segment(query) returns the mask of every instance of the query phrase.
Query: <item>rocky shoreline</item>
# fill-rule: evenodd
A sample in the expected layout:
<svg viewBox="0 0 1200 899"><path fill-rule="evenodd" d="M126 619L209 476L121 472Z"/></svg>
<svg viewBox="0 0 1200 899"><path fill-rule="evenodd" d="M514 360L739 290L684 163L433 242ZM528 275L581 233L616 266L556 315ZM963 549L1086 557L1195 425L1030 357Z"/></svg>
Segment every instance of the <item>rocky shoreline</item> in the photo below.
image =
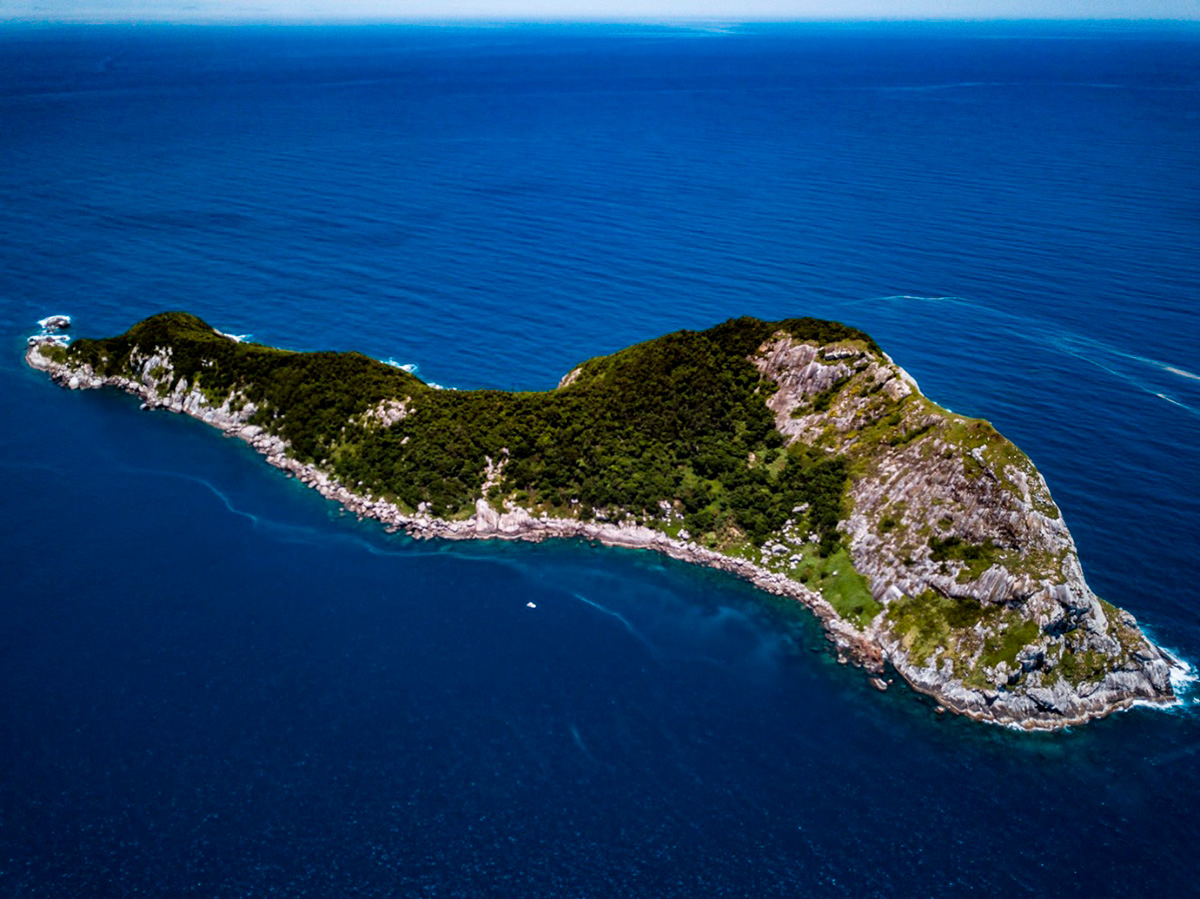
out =
<svg viewBox="0 0 1200 899"><path fill-rule="evenodd" d="M46 371L56 383L69 389L117 388L141 398L143 410L161 410L188 415L247 443L268 462L361 518L377 519L392 532L402 530L414 538L459 540L494 539L537 542L555 538L574 538L594 541L606 546L654 550L675 559L729 572L770 593L800 601L813 612L822 623L841 660L854 662L876 676L884 671L880 648L838 617L832 605L818 593L797 582L742 559L729 557L692 543L671 539L666 534L640 525L627 525L533 516L520 507L499 513L480 498L474 516L453 522L421 512L411 516L385 500L360 496L314 465L298 461L287 454L287 442L247 422L256 409L249 405L235 412L226 405L214 408L198 390L160 397L157 383L119 377L103 377L47 359L30 346L25 359L32 368Z"/></svg>
<svg viewBox="0 0 1200 899"><path fill-rule="evenodd" d="M269 462L359 517L378 520L391 532L402 530L414 538L523 540L536 542L553 538L579 538L610 546L654 550L672 558L732 573L769 593L801 602L818 617L841 662L852 662L865 670L879 689L887 689L882 676L887 662L917 691L934 697L942 708L978 720L1026 730L1055 730L1080 724L1138 704L1163 706L1177 703L1171 682L1188 669L1182 662L1147 642L1147 655L1136 672L1115 671L1087 692L1061 688L1042 697L967 687L942 665L913 665L905 648L882 624L882 615L860 630L840 617L828 600L798 581L741 558L735 558L641 525L536 516L510 503L502 513L480 498L473 515L463 520L444 520L422 510L408 515L387 500L360 495L318 467L292 458L286 441L249 422L257 410L252 403L234 403L231 395L218 407L183 379L173 382L169 350L130 359L135 377L97 375L88 365L73 366L48 358L37 344L26 349L25 360L33 368L47 372L56 383L71 390L113 387L140 397L143 409L160 409L190 416L248 443Z"/></svg>

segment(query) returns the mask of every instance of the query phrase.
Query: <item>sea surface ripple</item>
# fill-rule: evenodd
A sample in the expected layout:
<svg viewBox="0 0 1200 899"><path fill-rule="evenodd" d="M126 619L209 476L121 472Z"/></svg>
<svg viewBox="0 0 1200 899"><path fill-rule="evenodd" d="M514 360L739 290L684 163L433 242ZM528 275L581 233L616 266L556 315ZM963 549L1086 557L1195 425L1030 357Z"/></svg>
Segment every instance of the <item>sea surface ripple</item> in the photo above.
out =
<svg viewBox="0 0 1200 899"><path fill-rule="evenodd" d="M20 363L25 334L48 312L73 314L78 334L111 334L158 310L189 309L224 331L291 348L359 350L447 386L547 389L581 360L680 328L701 328L735 315L832 317L868 330L934 399L959 412L988 418L1042 469L1073 531L1091 584L1185 658L1200 660L1200 600L1194 574L1200 526L1200 165L1200 33L1186 26L980 25L933 26L162 28L0 26L0 471L5 518L0 653L0 893L7 895L397 896L1189 895L1199 875L1200 725L1191 702L1169 713L1135 710L1069 733L1027 736L934 715L931 704L898 685L882 695L829 656L813 622L729 577L642 554L569 543L523 546L421 544L354 520L265 465L244 446L184 418L142 414L127 396L60 391Z"/></svg>

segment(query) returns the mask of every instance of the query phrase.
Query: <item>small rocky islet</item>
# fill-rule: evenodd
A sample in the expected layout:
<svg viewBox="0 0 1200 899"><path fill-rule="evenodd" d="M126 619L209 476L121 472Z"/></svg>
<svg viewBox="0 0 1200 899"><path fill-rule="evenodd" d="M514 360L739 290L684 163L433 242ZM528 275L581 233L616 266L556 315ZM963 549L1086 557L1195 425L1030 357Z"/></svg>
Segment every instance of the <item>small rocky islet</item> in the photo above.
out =
<svg viewBox="0 0 1200 899"><path fill-rule="evenodd" d="M1150 641L1130 614L1096 597L1084 580L1075 545L1044 480L1029 459L985 421L950 413L923 396L914 380L863 332L837 323L804 318L773 322L741 317L707 330L678 332L582 363L549 392L449 391L425 383L409 372L356 353L286 351L223 334L189 313L162 313L111 339L63 341L47 329L25 350L27 363L70 389L114 387L141 397L144 407L187 414L248 442L269 461L355 513L421 538L538 540L563 536L656 550L682 560L727 570L774 594L801 601L818 616L840 657L862 666L880 687L886 664L943 707L971 718L1033 730L1051 730L1084 722L1136 704L1173 705L1184 664Z"/></svg>

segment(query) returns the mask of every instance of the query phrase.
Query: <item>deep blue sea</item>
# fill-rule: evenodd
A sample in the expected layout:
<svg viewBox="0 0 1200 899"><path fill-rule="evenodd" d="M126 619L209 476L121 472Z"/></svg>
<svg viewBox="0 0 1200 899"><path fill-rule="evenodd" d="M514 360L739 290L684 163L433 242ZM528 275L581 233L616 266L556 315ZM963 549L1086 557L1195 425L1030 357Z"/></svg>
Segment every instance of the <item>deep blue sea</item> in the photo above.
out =
<svg viewBox="0 0 1200 899"><path fill-rule="evenodd" d="M293 348L352 349L418 366L421 377L451 387L549 388L579 361L674 329L704 327L736 315L830 317L867 329L944 406L989 419L1039 464L1064 512L1092 586L1192 662L1200 651L1200 29L1191 26L973 25L666 27L0 28L0 868L0 896L382 897L1162 896L1193 895L1200 870L1200 706L1131 711L1067 733L1031 736L935 715L932 703L898 684L883 695L828 654L817 626L731 577L646 555L566 542L536 546L418 543L353 519L215 431L113 393L62 391L22 365L24 338L47 313L71 313L77 334L107 336L158 310L193 310L222 330Z"/></svg>

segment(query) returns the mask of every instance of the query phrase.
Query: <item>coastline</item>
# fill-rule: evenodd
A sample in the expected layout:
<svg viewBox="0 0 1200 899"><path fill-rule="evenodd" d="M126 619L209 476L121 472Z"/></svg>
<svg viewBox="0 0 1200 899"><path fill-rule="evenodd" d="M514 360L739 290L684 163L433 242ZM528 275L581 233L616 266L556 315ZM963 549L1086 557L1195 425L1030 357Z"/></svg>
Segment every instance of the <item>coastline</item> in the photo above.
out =
<svg viewBox="0 0 1200 899"><path fill-rule="evenodd" d="M150 374L158 357L145 361L143 379L97 375L86 365L76 368L46 358L36 343L26 348L25 359L29 367L47 372L55 383L72 390L114 387L141 398L143 410L161 410L188 415L248 444L272 465L361 518L378 520L390 534L400 530L417 539L542 541L548 539L585 539L609 546L657 551L674 559L731 573L768 593L802 602L818 619L840 662L861 666L879 690L887 687L880 678L889 663L911 688L938 701L938 712L949 711L979 721L1026 732L1063 730L1137 706L1168 708L1182 704L1178 695L1160 698L1131 695L1103 699L1085 707L1081 715L1019 716L980 699L982 694L957 682L926 676L930 671L908 663L905 649L875 622L860 631L841 618L829 601L803 584L744 559L732 557L638 524L619 524L531 515L525 508L512 506L499 513L480 497L473 515L461 520L442 519L421 511L408 515L388 501L358 494L317 466L288 456L289 443L248 422L256 410L252 403L232 410L228 397L223 405L214 407L196 387L186 391L186 382L178 383L175 390L164 394ZM1196 678L1190 665L1157 646L1173 674L1182 682Z"/></svg>

